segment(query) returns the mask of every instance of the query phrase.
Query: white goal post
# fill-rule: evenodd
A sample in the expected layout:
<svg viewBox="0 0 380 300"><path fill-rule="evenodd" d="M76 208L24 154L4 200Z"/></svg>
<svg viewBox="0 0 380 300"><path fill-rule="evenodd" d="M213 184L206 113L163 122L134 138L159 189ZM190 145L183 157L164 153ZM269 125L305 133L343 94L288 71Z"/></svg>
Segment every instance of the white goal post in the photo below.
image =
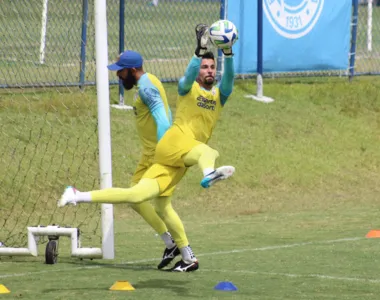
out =
<svg viewBox="0 0 380 300"><path fill-rule="evenodd" d="M373 17L373 0L367 0L368 11L367 20L367 50L371 52L372 50L372 35Z"/></svg>
<svg viewBox="0 0 380 300"><path fill-rule="evenodd" d="M112 167L111 146L109 92L109 82L107 66L108 62L107 20L106 9L106 0L95 0L95 29L96 63L97 102L98 114L98 141L99 155L100 189L112 187ZM90 247L86 248L81 248L79 228L61 227L57 225L46 224L47 226L40 225L32 227L25 228L27 235L27 244L25 248L8 247L0 242L0 256L38 256L38 242L41 236L47 236L49 240L47 247L51 241L56 248L56 241L61 236L65 236L71 238L71 256L83 258L93 258L114 259L114 226L113 205L104 203L101 207L101 221L102 243L101 248ZM53 254L57 255L58 251L53 250ZM48 0L44 0L47 10L47 4ZM52 198L51 201L57 201Z"/></svg>
<svg viewBox="0 0 380 300"><path fill-rule="evenodd" d="M48 0L41 0L43 1L43 5L41 21L41 29L40 48L40 60L39 58L40 64L44 64L45 60L45 52L46 40L47 24L48 4Z"/></svg>
<svg viewBox="0 0 380 300"><path fill-rule="evenodd" d="M100 179L100 185L101 189L112 187L112 166L111 143L109 92L109 81L107 65L108 65L108 51L107 28L106 0L95 0L95 29L96 63L96 79L97 93L98 115L99 149ZM113 204L102 204L101 208L102 240L102 253L104 259L114 259L114 233Z"/></svg>

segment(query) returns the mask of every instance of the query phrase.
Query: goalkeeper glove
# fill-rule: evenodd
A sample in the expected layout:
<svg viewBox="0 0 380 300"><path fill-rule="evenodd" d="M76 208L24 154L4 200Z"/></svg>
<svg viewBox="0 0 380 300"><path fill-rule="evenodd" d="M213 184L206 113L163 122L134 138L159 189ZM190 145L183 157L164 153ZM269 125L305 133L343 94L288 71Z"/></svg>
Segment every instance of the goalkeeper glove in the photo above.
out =
<svg viewBox="0 0 380 300"><path fill-rule="evenodd" d="M232 48L233 47L229 48L222 49L223 54L226 56L233 56Z"/></svg>
<svg viewBox="0 0 380 300"><path fill-rule="evenodd" d="M209 27L207 25L203 24L198 24L195 29L197 41L197 47L195 50L195 54L197 57L201 57L202 56L208 51L207 46L209 38L209 34L208 31Z"/></svg>

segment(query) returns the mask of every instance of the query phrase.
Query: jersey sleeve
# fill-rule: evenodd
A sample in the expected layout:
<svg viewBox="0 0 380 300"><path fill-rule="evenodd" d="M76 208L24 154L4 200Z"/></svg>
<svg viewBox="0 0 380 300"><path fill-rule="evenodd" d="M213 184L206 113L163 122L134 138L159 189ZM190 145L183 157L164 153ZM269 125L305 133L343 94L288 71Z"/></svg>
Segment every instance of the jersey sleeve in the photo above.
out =
<svg viewBox="0 0 380 300"><path fill-rule="evenodd" d="M183 96L187 94L190 90L199 73L202 58L194 55L190 61L187 67L184 75L179 81L178 87L178 91L179 95Z"/></svg>
<svg viewBox="0 0 380 300"><path fill-rule="evenodd" d="M219 84L219 88L221 96L221 104L224 106L227 101L228 98L232 92L234 83L234 69L233 58L231 57L225 57L224 64L224 72L222 76L221 80Z"/></svg>
<svg viewBox="0 0 380 300"><path fill-rule="evenodd" d="M156 108L152 113L152 115L156 123L157 127L157 140L158 142L169 128L170 128L171 124L171 123L168 118L164 106L159 107L161 108Z"/></svg>
<svg viewBox="0 0 380 300"><path fill-rule="evenodd" d="M169 110L169 116L167 115L163 101L157 88L152 85L147 87L140 87L139 92L140 97L142 101L149 109L154 119L157 126L157 140L160 140L164 134L168 129L171 125L171 113Z"/></svg>

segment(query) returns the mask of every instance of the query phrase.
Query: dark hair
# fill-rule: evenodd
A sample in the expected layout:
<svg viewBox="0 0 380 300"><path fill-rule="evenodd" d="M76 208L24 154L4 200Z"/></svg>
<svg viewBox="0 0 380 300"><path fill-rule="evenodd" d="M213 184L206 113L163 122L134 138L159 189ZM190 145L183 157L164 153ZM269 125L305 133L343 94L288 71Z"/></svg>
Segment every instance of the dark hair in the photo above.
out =
<svg viewBox="0 0 380 300"><path fill-rule="evenodd" d="M214 55L212 52L206 52L206 53L202 55L202 59L210 59L215 60Z"/></svg>
<svg viewBox="0 0 380 300"><path fill-rule="evenodd" d="M142 71L143 69L142 65L141 67L132 67L134 68L138 71ZM130 70L133 68L124 68L120 70L126 70L124 69Z"/></svg>

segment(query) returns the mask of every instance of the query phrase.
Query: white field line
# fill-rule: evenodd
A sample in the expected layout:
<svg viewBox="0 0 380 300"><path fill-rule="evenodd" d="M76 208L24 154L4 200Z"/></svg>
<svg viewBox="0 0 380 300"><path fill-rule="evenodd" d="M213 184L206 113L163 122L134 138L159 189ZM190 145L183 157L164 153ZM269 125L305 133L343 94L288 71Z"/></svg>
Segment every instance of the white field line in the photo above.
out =
<svg viewBox="0 0 380 300"><path fill-rule="evenodd" d="M217 270L207 269L203 269L201 270L206 272L225 273L238 273L244 275L248 275L250 274L255 275L259 275L276 276L280 277L303 278L314 278L332 280L348 281L359 282L376 283L380 283L380 279L372 279L353 277L345 277L333 276L318 274L298 274L284 273L266 272L262 272L239 270Z"/></svg>
<svg viewBox="0 0 380 300"><path fill-rule="evenodd" d="M92 269L101 268L101 266L100 265L97 265L93 266L85 266L70 268L59 269L40 271L35 271L19 273L10 274L0 275L0 279L4 278L17 277L31 276L40 274L56 272L61 272L77 270L84 269Z"/></svg>
<svg viewBox="0 0 380 300"><path fill-rule="evenodd" d="M365 238L360 237L356 237L354 238L347 238L332 240L323 241L315 242L307 242L291 244L280 245L270 246L255 248L240 249L225 251L221 251L209 253L207 253L196 255L199 256L210 256L236 253L240 253L254 251L260 251L273 250L303 246L321 244L326 244L344 242L354 241L363 239Z"/></svg>
<svg viewBox="0 0 380 300"><path fill-rule="evenodd" d="M247 252L262 251L275 250L282 249L291 248L310 245L327 244L355 241L365 239L362 237L355 237L353 238L345 238L333 240L318 241L279 245L262 247L241 249L237 249L226 251L221 251L205 253L197 254L198 257L206 256L225 255ZM4 278L17 277L29 276L37 274L41 274L55 272L62 272L83 269L90 269L108 267L113 266L117 267L120 266L120 267L133 264L149 262L158 261L158 258L151 258L147 259L139 260L123 262L120 264L96 264L88 266L80 266L72 268L67 268L41 271L17 273L0 275L0 279ZM1 263L0 261L0 265L9 262ZM364 279L362 280L369 281Z"/></svg>

